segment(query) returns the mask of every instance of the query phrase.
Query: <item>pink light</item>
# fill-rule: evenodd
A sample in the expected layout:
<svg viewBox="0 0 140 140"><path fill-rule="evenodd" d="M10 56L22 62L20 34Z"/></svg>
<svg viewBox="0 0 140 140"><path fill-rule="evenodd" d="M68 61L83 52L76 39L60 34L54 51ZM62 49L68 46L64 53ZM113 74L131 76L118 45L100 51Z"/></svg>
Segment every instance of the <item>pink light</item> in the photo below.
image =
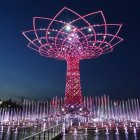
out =
<svg viewBox="0 0 140 140"><path fill-rule="evenodd" d="M70 9L65 7L59 11L54 17L55 18L35 17L33 19L33 29L23 32L23 34L29 42L28 47L40 53L42 56L49 57L61 60L66 60L67 62L66 88L65 93L65 106L72 106L70 105L82 106L83 102L81 90L80 77L80 73L79 66L80 60L87 59L96 58L106 53L112 52L114 47L118 44L123 40L118 34L123 24L107 24L105 17L102 11L93 12L89 14L82 16ZM97 24L93 24L91 20L88 20L91 16L94 21L94 16L98 16L102 20ZM67 21L66 19L61 18L61 14L62 15L66 13L70 15L72 14L76 16L70 17L71 21ZM38 29L36 25L38 20L44 21L48 23L47 26L40 25ZM109 32L109 27L118 28L113 32ZM83 24L76 24L81 23Z"/></svg>

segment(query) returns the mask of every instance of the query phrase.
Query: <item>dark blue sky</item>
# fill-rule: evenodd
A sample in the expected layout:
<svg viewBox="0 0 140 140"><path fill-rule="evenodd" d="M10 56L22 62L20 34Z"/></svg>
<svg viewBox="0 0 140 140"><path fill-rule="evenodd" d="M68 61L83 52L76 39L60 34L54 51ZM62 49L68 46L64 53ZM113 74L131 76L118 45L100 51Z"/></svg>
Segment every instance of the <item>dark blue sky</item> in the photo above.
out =
<svg viewBox="0 0 140 140"><path fill-rule="evenodd" d="M0 5L0 98L4 99L7 98L15 98L17 99L21 97L32 98L44 99L49 98L55 96L64 96L65 86L66 64L64 61L59 61L52 59L43 57L38 54L30 49L26 47L28 42L21 33L23 31L32 28L32 17L36 16L53 17L59 10L65 6L70 8L83 15L90 12L101 10L103 11L105 16L108 23L123 23L123 27L121 31L120 36L125 40L121 43L115 48L113 52L102 56L97 59L87 60L80 62L82 91L85 96L90 95L94 96L99 95L105 94L109 95L113 98L131 98L140 97L140 27L140 14L139 3L134 0L133 1L111 0L39 0L1 0Z"/></svg>

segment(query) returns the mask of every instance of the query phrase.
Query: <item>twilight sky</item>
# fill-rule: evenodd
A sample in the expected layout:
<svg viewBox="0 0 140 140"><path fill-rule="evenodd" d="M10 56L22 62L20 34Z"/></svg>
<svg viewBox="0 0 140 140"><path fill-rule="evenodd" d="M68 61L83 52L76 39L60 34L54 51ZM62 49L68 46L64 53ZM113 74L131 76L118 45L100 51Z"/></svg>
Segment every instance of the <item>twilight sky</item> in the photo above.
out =
<svg viewBox="0 0 140 140"><path fill-rule="evenodd" d="M28 42L21 33L21 32L32 28L32 18L36 16L47 17L52 17L65 6L74 10L82 15L92 12L102 10L108 23L124 23L119 36L125 39L123 42L116 46L113 52L102 56L97 59L85 60L80 62L81 82L83 95L87 96L109 95L113 98L123 99L140 97L140 27L140 10L138 1L113 0L54 0L1 0L0 5L0 98L3 99L11 98L18 99L22 97L33 99L38 99L43 100L55 96L63 96L65 89L66 61L58 61L54 59L46 58L41 56L37 53L26 47Z"/></svg>

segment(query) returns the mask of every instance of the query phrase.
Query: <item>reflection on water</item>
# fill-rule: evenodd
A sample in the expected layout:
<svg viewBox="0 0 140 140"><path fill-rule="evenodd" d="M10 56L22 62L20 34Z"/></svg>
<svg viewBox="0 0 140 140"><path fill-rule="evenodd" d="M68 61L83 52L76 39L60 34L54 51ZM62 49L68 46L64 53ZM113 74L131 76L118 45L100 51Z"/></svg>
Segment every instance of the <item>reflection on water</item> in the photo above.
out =
<svg viewBox="0 0 140 140"><path fill-rule="evenodd" d="M92 134L94 133L89 133L89 135L80 134L76 135L74 135L71 133L67 134L60 139L61 140L140 140L140 134L137 134L137 135L133 133L129 133L127 136L125 133L121 133L117 135L116 136L115 132L110 132L107 136L105 133L101 133L98 135Z"/></svg>
<svg viewBox="0 0 140 140"><path fill-rule="evenodd" d="M40 132L42 129L41 127L35 127L21 128L12 128L12 127L8 129L5 125L3 128L2 126L2 130L0 127L0 140L20 140L28 136L33 134L34 133Z"/></svg>

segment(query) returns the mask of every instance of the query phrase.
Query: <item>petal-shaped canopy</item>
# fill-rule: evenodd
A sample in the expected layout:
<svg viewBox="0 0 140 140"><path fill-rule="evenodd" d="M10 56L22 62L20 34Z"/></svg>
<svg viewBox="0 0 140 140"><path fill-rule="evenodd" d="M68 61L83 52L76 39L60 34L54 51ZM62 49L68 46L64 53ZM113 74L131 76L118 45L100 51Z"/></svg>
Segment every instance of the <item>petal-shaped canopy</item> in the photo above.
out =
<svg viewBox="0 0 140 140"><path fill-rule="evenodd" d="M115 46L123 40L122 38L118 36L118 34L122 26L122 24L108 24L102 11L93 12L86 15L82 16L74 11L66 7L65 7L59 11L53 18L41 17L34 17L33 20L33 28L34 29L23 32L23 35L27 38L29 42L28 47L38 52L42 55L48 57L50 57L62 60L66 60L71 57L74 57L80 60L85 59L96 58L103 54L107 53L112 51L114 47Z"/></svg>

